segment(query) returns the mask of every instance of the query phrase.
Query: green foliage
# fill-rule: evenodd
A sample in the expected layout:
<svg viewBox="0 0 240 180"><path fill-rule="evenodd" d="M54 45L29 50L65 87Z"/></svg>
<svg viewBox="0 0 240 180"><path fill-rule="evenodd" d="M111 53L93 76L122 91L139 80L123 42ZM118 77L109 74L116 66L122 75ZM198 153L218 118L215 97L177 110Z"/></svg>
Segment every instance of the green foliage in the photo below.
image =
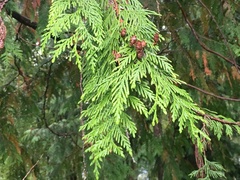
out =
<svg viewBox="0 0 240 180"><path fill-rule="evenodd" d="M135 179L146 174L151 179L183 179L197 178L203 175L201 179L238 178L239 165L236 160L239 156L238 145L240 126L233 119L239 120L239 102L227 101L227 97L239 97L239 77L234 70L237 66L215 55L219 53L224 56L234 58L239 56L238 31L237 2L229 1L227 8L216 0L209 2L181 1L183 8L175 2L145 1L141 4L138 0L92 0L55 0L51 2L46 0L37 5L37 0L30 5L28 1L8 2L5 8L21 12L30 19L38 19L37 30L18 25L16 21L11 21L11 14L1 13L8 31L4 49L1 50L0 75L1 96L0 103L0 161L0 173L6 179L22 179L32 167L29 179L86 179L85 175L90 179ZM202 165L197 171L195 159L197 153L205 159ZM223 97L221 101L199 93L209 91L216 97ZM212 53L206 50L205 46L218 53ZM185 18L181 11L189 12ZM136 42L132 42L134 37L138 38ZM35 44L41 41L41 47ZM155 11L149 10L152 6ZM186 88L186 85L195 89ZM186 17L191 20L186 22ZM193 144L196 148L194 153Z"/></svg>
<svg viewBox="0 0 240 180"><path fill-rule="evenodd" d="M157 30L147 16L155 14L153 12L144 10L138 2L123 3L119 4L123 9L116 15L120 17L110 19L109 16L114 16L115 11L112 9L105 14L98 14L102 11L96 11L94 17L92 14L93 9L79 5L76 11L64 16L58 16L71 8L71 3L65 5L63 9L59 8L61 2L56 1L51 7L48 26L46 30L44 45L51 36L57 37L68 30L74 30L73 35L64 40L55 43L56 50L53 53L53 61L65 50L71 46L73 42L84 40L81 45L86 51L85 56L86 60L83 71L84 81L84 93L82 96L82 102L86 102L90 104L82 114L82 118L86 117L88 120L80 130L88 130L84 138L86 143L93 145L86 150L92 153L90 157L95 165L95 174L98 178L99 174L98 169L103 158L113 152L121 156L124 156L122 148L126 149L128 153L132 156L132 150L129 140L128 133L134 137L136 132L136 128L130 116L125 113L128 108L132 107L147 118L149 115L153 115L153 125L158 123L158 107L165 113L169 104L172 115L173 122L178 120L180 133L185 128L187 128L192 141L197 143L201 151L203 148L199 134L209 140L208 136L196 126L196 121L203 121L202 117L195 113L201 111L193 102L187 93L175 85L182 82L177 79L172 67L166 57L157 55L158 48L153 45L152 39ZM145 51L145 57L140 61L136 59L136 53L134 49L129 46L129 41L133 35L147 43L147 47ZM113 50L121 54L119 66L114 67L110 65L114 63ZM79 24L83 18L88 20L91 28L87 29L84 24L80 24L77 29L71 29L75 24ZM91 40L90 31L98 40L100 48L94 50L90 50L94 47L95 42ZM150 102L150 106L146 107L143 102L138 98L144 95L146 97L151 97ZM142 83L154 86L154 91L148 91L151 89L138 89L136 84L141 87ZM122 38L120 32L123 29L127 29L127 36ZM111 36L105 36L105 42L101 39L104 31ZM89 14L84 13L83 7L89 11ZM59 20L60 26L55 25L56 20ZM77 64L82 64L78 58L76 60ZM119 23L119 18L123 19L123 23ZM94 59L98 53L98 62ZM101 24L101 17L106 17ZM76 44L74 49L76 54ZM82 38L78 35L83 34ZM85 38L84 34L88 35ZM96 31L98 29L103 31ZM93 54L88 52L95 52ZM149 76L150 80L146 78ZM71 19L74 19L73 23Z"/></svg>
<svg viewBox="0 0 240 180"><path fill-rule="evenodd" d="M239 135L240 129L240 127L236 125L235 126L231 126L227 124L222 124L221 122L213 121L207 117L206 118L208 121L208 126L210 129L218 139L219 140L220 140L221 136L222 138L224 131L226 135L230 138L234 137L233 136L233 131L237 132ZM221 115L217 115L217 113L212 111L207 110L205 111L209 113L208 114L216 117L220 119L224 119L228 120L229 123L233 122L235 121L230 118L227 118Z"/></svg>
<svg viewBox="0 0 240 180"><path fill-rule="evenodd" d="M204 166L197 170L192 172L192 173L188 175L191 177L195 177L199 180L204 180L221 179L226 179L226 177L224 173L225 169L224 170L223 166L216 162L213 162L209 161L205 158ZM205 177L201 178L197 178L197 177L202 174L206 174Z"/></svg>
<svg viewBox="0 0 240 180"><path fill-rule="evenodd" d="M84 52L85 50L87 60L90 61L91 67L93 72L95 69L95 64L97 60L96 53L99 49L103 40L104 32L102 28L102 17L101 12L98 5L96 1L80 1L82 2L68 0L70 1L54 1L50 8L48 25L47 26L43 38L43 48L47 45L48 41L51 37L55 37L54 45L56 49L50 53L53 55L52 60L54 62L56 58L60 55L66 50L71 48L69 55L69 60L75 58L79 68L81 69L81 63L80 58L81 58L77 49L79 43L81 42L81 47ZM58 36L64 38L64 39L57 41ZM55 25L57 21L57 26Z"/></svg>

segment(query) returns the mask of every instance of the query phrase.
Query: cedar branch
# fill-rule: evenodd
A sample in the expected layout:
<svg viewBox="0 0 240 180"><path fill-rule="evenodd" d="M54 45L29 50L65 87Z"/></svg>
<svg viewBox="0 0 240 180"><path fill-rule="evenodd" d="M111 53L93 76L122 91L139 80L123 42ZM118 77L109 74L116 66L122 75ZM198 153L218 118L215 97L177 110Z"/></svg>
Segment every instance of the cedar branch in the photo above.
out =
<svg viewBox="0 0 240 180"><path fill-rule="evenodd" d="M27 173L22 180L25 180L35 167L39 162L40 160L43 156L43 153L34 165L33 165Z"/></svg>
<svg viewBox="0 0 240 180"><path fill-rule="evenodd" d="M235 60L232 52L226 37L222 31L218 23L217 22L217 21L214 16L209 9L202 1L203 0L199 0L200 3L207 11L216 25L218 30L219 31L221 36L222 36L224 43L228 50L232 61L233 61L236 68L238 68L237 65L236 61Z"/></svg>
<svg viewBox="0 0 240 180"><path fill-rule="evenodd" d="M240 121L238 122L232 122L222 119L212 116L208 114L205 114L200 112L196 112L197 114L205 118L206 119L214 120L215 121L219 122L223 124L232 125L236 125L240 127Z"/></svg>
<svg viewBox="0 0 240 180"><path fill-rule="evenodd" d="M72 132L71 134L69 133L60 133L56 132L51 128L49 126L47 122L46 115L46 107L47 101L46 103L47 99L47 95L49 87L49 83L51 76L52 66L53 64L52 61L49 67L48 72L46 76L46 83L45 90L43 95L43 99L42 114L42 118L46 128L53 134L59 136L68 137L66 136L71 136Z"/></svg>
<svg viewBox="0 0 240 180"><path fill-rule="evenodd" d="M219 99L231 101L240 102L240 99L232 98L225 97L221 96L219 96L210 92L204 90L198 87L194 86L190 84L186 84L188 83L184 84L189 87L193 88L203 93L214 97Z"/></svg>
<svg viewBox="0 0 240 180"><path fill-rule="evenodd" d="M10 16L12 17L22 24L26 25L26 26L30 27L35 30L37 29L37 22L34 22L27 18L23 16L19 13L15 11L12 11L8 9L6 9L6 13Z"/></svg>
<svg viewBox="0 0 240 180"><path fill-rule="evenodd" d="M230 59L215 51L206 46L206 44L201 41L199 36L195 29L194 28L190 21L187 17L187 15L179 1L177 0L177 3L179 7L186 22L189 26L193 34L198 42L202 48L209 52L218 56L219 57L220 57L229 63L237 67L237 69L240 69L240 66L239 65L235 65L237 64L232 60L230 60Z"/></svg>

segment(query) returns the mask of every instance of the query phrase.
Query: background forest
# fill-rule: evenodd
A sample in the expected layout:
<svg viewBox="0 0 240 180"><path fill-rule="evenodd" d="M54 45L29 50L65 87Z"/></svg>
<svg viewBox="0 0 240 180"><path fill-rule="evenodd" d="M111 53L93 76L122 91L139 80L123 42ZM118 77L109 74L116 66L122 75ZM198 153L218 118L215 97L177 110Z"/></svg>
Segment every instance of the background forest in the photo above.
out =
<svg viewBox="0 0 240 180"><path fill-rule="evenodd" d="M111 180L136 179L140 180L155 179L163 180L218 179L240 180L240 18L240 0L140 0L81 0L1 0L0 5L0 153L0 180L36 179L53 180L105 179Z"/></svg>

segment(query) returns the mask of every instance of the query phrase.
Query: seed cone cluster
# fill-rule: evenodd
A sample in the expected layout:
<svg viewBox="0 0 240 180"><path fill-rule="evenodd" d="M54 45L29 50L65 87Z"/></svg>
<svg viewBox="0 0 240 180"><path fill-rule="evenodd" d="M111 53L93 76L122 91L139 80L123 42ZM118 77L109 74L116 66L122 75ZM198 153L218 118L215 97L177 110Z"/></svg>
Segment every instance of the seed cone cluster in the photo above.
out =
<svg viewBox="0 0 240 180"><path fill-rule="evenodd" d="M137 38L135 35L131 37L130 40L130 46L135 48L137 54L137 58L140 59L142 59L144 55L144 49L146 46L147 45L145 41L143 39L142 41L137 39Z"/></svg>
<svg viewBox="0 0 240 180"><path fill-rule="evenodd" d="M144 51L144 50L147 45L147 43L143 40L139 40L136 35L132 35L134 36L131 36L129 43L130 43L130 47L134 47L134 48L136 51L136 56L138 60L139 58L139 60L143 58L145 54ZM122 55L116 51L115 50L111 53L113 53L115 61L116 61L116 62L117 67L120 63L118 59L122 57ZM153 37L153 42L155 46L159 41L159 34L157 33L155 33ZM120 32L121 37L124 38L127 36L127 32L126 28L123 28Z"/></svg>

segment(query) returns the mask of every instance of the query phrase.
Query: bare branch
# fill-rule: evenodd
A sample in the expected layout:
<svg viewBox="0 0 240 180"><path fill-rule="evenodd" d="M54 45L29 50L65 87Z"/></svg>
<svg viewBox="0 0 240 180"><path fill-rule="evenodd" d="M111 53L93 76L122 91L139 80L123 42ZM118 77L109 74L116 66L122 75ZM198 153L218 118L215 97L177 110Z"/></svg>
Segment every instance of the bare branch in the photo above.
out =
<svg viewBox="0 0 240 180"><path fill-rule="evenodd" d="M19 12L13 11L11 11L7 9L6 12L7 14L15 19L19 22L25 25L34 29L37 29L37 22L34 22L18 13Z"/></svg>
<svg viewBox="0 0 240 180"><path fill-rule="evenodd" d="M235 60L232 52L226 37L225 36L220 27L218 23L217 22L217 21L214 16L209 9L202 1L203 0L199 0L200 4L207 10L210 15L212 19L215 23L217 27L217 28L219 31L221 36L222 36L224 43L228 50L231 57L231 59L234 63L235 67L238 68L237 65L236 61Z"/></svg>
<svg viewBox="0 0 240 180"><path fill-rule="evenodd" d="M222 119L216 117L206 114L204 114L200 112L196 112L197 114L205 118L219 122L223 124L232 125L236 125L240 127L240 122L232 122Z"/></svg>
<svg viewBox="0 0 240 180"><path fill-rule="evenodd" d="M39 162L40 160L43 156L43 154L42 154L35 164L31 167L27 173L22 180L25 180L35 167Z"/></svg>
<svg viewBox="0 0 240 180"><path fill-rule="evenodd" d="M46 83L45 90L43 95L43 99L42 114L42 118L44 122L45 126L49 131L55 135L59 136L63 136L65 137L70 136L74 133L60 133L56 132L51 128L49 126L47 122L46 115L46 107L47 95L49 87L49 82L50 80L52 67L53 63L51 61L51 64L50 64L46 79Z"/></svg>
<svg viewBox="0 0 240 180"><path fill-rule="evenodd" d="M82 175L82 179L85 180L86 180L87 176L87 172L88 173L86 169L87 167L85 152L85 148L83 144L82 149L83 164ZM82 97L83 91L83 76L81 71L80 73L79 84L79 89ZM84 144L85 142L84 138L85 134L85 130L81 130L81 137ZM82 115L83 107L83 103L81 100L79 108L80 112L81 116ZM84 125L84 121L83 116L80 120L81 127L82 126Z"/></svg>
<svg viewBox="0 0 240 180"><path fill-rule="evenodd" d="M188 83L184 84L189 87L193 88L203 93L214 97L219 99L231 101L240 102L240 99L231 98L220 96L217 95L210 92L209 92L197 87L190 84L186 84Z"/></svg>
<svg viewBox="0 0 240 180"><path fill-rule="evenodd" d="M201 41L198 34L194 28L193 27L193 26L187 17L187 16L182 6L178 0L177 1L177 3L182 13L185 20L189 26L196 39L202 48L209 52L218 56L219 57L220 57L229 63L237 67L237 69L240 69L240 66L235 64L236 63L232 60L230 60L230 59L215 51L206 46L206 44Z"/></svg>

